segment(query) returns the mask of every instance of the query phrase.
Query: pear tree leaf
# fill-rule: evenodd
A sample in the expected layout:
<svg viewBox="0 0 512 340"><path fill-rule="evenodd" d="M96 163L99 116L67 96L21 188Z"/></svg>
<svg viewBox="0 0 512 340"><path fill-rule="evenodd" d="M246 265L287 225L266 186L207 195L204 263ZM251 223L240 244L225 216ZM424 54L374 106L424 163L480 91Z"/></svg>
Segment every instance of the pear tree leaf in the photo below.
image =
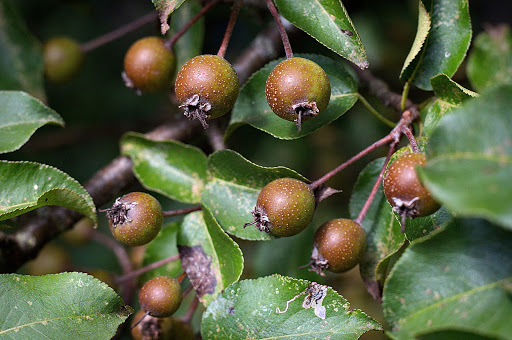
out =
<svg viewBox="0 0 512 340"><path fill-rule="evenodd" d="M467 99L473 98L478 96L478 94L474 92L463 87L452 80L445 74L440 74L431 78L430 81L436 97L441 100L443 100L455 106L457 106L461 104Z"/></svg>
<svg viewBox="0 0 512 340"><path fill-rule="evenodd" d="M186 1L184 0L152 0L153 3L158 13L159 18L161 25L161 32L163 36L170 28L170 27L167 21L170 15Z"/></svg>

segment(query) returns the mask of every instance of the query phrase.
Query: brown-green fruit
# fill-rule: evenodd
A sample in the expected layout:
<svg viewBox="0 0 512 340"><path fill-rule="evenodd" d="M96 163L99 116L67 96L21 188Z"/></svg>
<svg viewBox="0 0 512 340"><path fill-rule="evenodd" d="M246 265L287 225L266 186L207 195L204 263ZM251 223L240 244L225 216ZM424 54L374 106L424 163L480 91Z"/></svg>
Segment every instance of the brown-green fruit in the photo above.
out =
<svg viewBox="0 0 512 340"><path fill-rule="evenodd" d="M176 279L165 276L159 276L161 277L156 277L146 282L141 289L139 293L139 301L141 308L152 316L157 317L165 317L170 316L176 312L180 305L182 300L182 292L180 284Z"/></svg>
<svg viewBox="0 0 512 340"><path fill-rule="evenodd" d="M94 222L90 218L84 217L74 224L71 229L60 235L64 241L70 244L75 245L82 245L89 241L90 239L89 235L94 228Z"/></svg>
<svg viewBox="0 0 512 340"><path fill-rule="evenodd" d="M393 208L393 210L399 214L410 218L421 217L430 215L438 210L440 206L434 199L426 188L422 184L416 172L416 167L426 165L426 158L425 154L419 153L412 153L397 158L389 167L386 172L383 183L384 191L386 198Z"/></svg>
<svg viewBox="0 0 512 340"><path fill-rule="evenodd" d="M40 276L40 275L53 274L63 272L69 269L71 262L70 256L63 248L58 245L54 243L49 243L43 247L35 259L27 263L27 270L29 275Z"/></svg>
<svg viewBox="0 0 512 340"><path fill-rule="evenodd" d="M43 46L43 54L45 75L48 80L55 83L60 83L68 81L74 77L81 68L84 58L84 54L79 44L75 40L65 37L56 37L48 40Z"/></svg>
<svg viewBox="0 0 512 340"><path fill-rule="evenodd" d="M133 88L140 94L140 92L147 93L155 93L170 87L176 66L176 59L174 54L170 49L166 47L165 42L162 38L150 36L152 37L146 37L136 41L128 50L124 59L124 70L123 77L127 86Z"/></svg>
<svg viewBox="0 0 512 340"><path fill-rule="evenodd" d="M138 246L146 244L155 238L162 226L163 220L163 212L160 203L152 196L146 193L140 192L132 192L121 197L116 200L112 208L106 210L110 228L113 235L121 244L128 246Z"/></svg>
<svg viewBox="0 0 512 340"><path fill-rule="evenodd" d="M340 273L350 270L358 264L364 254L366 247L366 234L364 228L358 223L353 220L340 218L332 220L322 225L315 233L313 250L311 258L311 270L323 276L322 270L325 269L335 273Z"/></svg>
<svg viewBox="0 0 512 340"><path fill-rule="evenodd" d="M143 310L139 310L135 315L132 320L131 327L131 331L132 337L136 340L163 340L174 339L173 334L173 319L170 317L160 318L154 317L150 315L146 315L146 312Z"/></svg>
<svg viewBox="0 0 512 340"><path fill-rule="evenodd" d="M316 116L326 109L330 99L331 89L328 77L324 70L317 64L310 60L304 58L294 57L285 60L279 63L272 71L268 77L266 83L265 91L267 102L274 113L280 117L287 120L296 122L299 131L300 131L302 122Z"/></svg>
<svg viewBox="0 0 512 340"><path fill-rule="evenodd" d="M177 76L175 84L175 92L181 108L184 108L184 114L190 119L198 119L205 129L208 125L205 120L219 117L225 114L232 109L238 96L239 90L239 81L236 73L231 64L221 57L214 55L201 55L193 58L183 65Z"/></svg>
<svg viewBox="0 0 512 340"><path fill-rule="evenodd" d="M255 224L258 229L279 237L293 236L304 230L310 223L314 214L316 202L314 194L311 188L305 182L292 178L281 178L268 183L260 192L258 196L256 205L252 212L255 219L251 222L244 225L244 227L251 224Z"/></svg>

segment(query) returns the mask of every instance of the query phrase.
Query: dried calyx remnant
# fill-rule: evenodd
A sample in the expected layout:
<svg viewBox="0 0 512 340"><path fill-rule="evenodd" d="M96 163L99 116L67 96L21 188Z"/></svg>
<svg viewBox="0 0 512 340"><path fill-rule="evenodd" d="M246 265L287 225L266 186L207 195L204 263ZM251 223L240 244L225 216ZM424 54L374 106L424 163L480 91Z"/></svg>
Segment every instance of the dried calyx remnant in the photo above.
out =
<svg viewBox="0 0 512 340"><path fill-rule="evenodd" d="M270 229L272 225L268 218L267 214L265 212L260 206L256 205L252 211L251 212L254 218L255 219L251 222L245 223L243 227L244 228L245 228L250 225L254 224L257 229L261 231L263 231L267 233L270 233Z"/></svg>
<svg viewBox="0 0 512 340"><path fill-rule="evenodd" d="M297 124L297 129L300 133L301 130L302 122L318 115L320 111L319 110L316 104L316 102L305 102L297 104L296 104L292 106L293 109L297 115L297 118L293 121Z"/></svg>
<svg viewBox="0 0 512 340"><path fill-rule="evenodd" d="M328 269L329 267L329 262L322 256L318 250L318 246L314 245L310 259L309 263L303 266L299 267L299 269L301 269L310 266L309 271L315 272L317 274L323 276L325 276L324 269Z"/></svg>
<svg viewBox="0 0 512 340"><path fill-rule="evenodd" d="M211 110L211 104L206 100L201 100L201 97L197 94L195 94L187 100L182 104L178 106L184 110L184 115L190 120L197 119L201 124L203 128L207 128L209 124L205 121L211 116L207 112Z"/></svg>
<svg viewBox="0 0 512 340"><path fill-rule="evenodd" d="M107 217L111 222L115 226L121 224L132 221L128 217L128 211L137 205L137 202L125 203L121 202L120 198L117 198L115 202L111 208L100 210L100 212L106 212Z"/></svg>
<svg viewBox="0 0 512 340"><path fill-rule="evenodd" d="M322 319L325 319L326 315L325 316L326 310L322 304L327 292L328 287L326 285L322 285L315 282L311 282L305 290L295 296L291 299L287 301L285 310L281 311L279 307L276 308L276 312L281 314L286 312L289 308L289 304L302 295L307 294L303 302L302 307L305 309L313 308L315 315Z"/></svg>

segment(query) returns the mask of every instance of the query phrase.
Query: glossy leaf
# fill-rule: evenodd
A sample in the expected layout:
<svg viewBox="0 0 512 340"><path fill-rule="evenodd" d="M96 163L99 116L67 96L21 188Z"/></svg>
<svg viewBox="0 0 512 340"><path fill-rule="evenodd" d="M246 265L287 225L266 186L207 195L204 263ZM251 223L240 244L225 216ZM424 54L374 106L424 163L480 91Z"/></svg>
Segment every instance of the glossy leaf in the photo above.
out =
<svg viewBox="0 0 512 340"><path fill-rule="evenodd" d="M241 251L237 244L223 231L215 220L208 208L204 207L203 211L188 214L184 219L179 232L178 241L178 245L182 267L185 271L200 301L206 306L217 297L218 294L231 283L237 281L242 273L243 267L243 256Z"/></svg>
<svg viewBox="0 0 512 340"><path fill-rule="evenodd" d="M400 249L405 240L405 236L400 231L400 225L393 213L391 207L387 201L381 184L372 204L363 221L362 224L367 234L367 248L364 256L360 264L360 270L362 278L371 294L377 299L381 299L379 287L382 287L385 277L385 268L378 273L376 271L377 267L384 261L387 263L388 258ZM352 219L356 219L367 199L378 177L383 165L384 158L379 158L368 165L360 174L354 186L353 192L349 203L350 215Z"/></svg>
<svg viewBox="0 0 512 340"><path fill-rule="evenodd" d="M47 165L29 162L18 162L0 161L0 204L0 221L14 217L43 206L53 205L62 206L76 211L88 217L97 224L96 210L92 199L85 189L74 179L65 173L53 167Z"/></svg>
<svg viewBox="0 0 512 340"><path fill-rule="evenodd" d="M204 182L207 178L207 159L205 154L199 149L193 146L187 145L180 142L171 140L163 141L157 141L149 139L142 134L134 133L128 133L121 139L121 146L122 154L130 157L134 164L134 172L139 181L147 188L151 190L162 194L173 199L188 203L198 203L204 186Z"/></svg>
<svg viewBox="0 0 512 340"><path fill-rule="evenodd" d="M448 76L444 74L440 74L436 76L431 78L431 84L437 98L445 101L453 105L457 106L463 103L465 100L479 96L478 94L463 87L452 80Z"/></svg>
<svg viewBox="0 0 512 340"><path fill-rule="evenodd" d="M411 53L407 60L410 61L411 54L416 54L409 64L404 65L400 78L402 81L411 82L416 86L425 90L431 90L430 78L439 74L445 74L451 77L463 61L470 44L472 34L470 21L468 0L432 0L428 15L431 17L431 27L427 35L427 39L423 45L421 52L417 53L417 41L413 47ZM423 0L420 0L420 22L426 20L421 18L426 15L421 8ZM422 32L418 32L418 36L424 37L424 28Z"/></svg>
<svg viewBox="0 0 512 340"><path fill-rule="evenodd" d="M269 240L274 237L252 226L248 226L244 230L243 225L254 220L251 212L255 206L260 190L267 184L273 180L284 177L296 178L306 181L306 179L296 172L284 167L278 167L272 168L259 166L251 162L232 150L222 150L210 155L208 162L208 166L213 178L207 185L202 195L202 203L209 208L218 222L224 230L233 235L243 239L254 240Z"/></svg>
<svg viewBox="0 0 512 340"><path fill-rule="evenodd" d="M459 216L477 216L487 218L512 230L512 197L510 193L512 189L512 117L509 110L512 105L512 86L504 86L490 91L477 98L468 101L461 107L442 117L430 140L427 167L418 170L424 183L436 199Z"/></svg>
<svg viewBox="0 0 512 340"><path fill-rule="evenodd" d="M265 94L265 86L268 76L272 70L282 59L273 61L255 73L251 77L242 88L237 101L233 109L229 127L225 138L241 124L249 124L280 139L296 139L314 132L323 126L337 119L353 106L357 100L357 86L351 75L345 70L344 66L326 57L318 55L296 55L312 60L321 66L328 75L331 86L331 95L330 102L325 111L321 113L316 117L302 123L302 130L298 133L296 123L281 118L272 112L267 102Z"/></svg>
<svg viewBox="0 0 512 340"><path fill-rule="evenodd" d="M467 69L467 75L472 85L479 92L491 87L507 83L512 83L512 34L507 24L494 27L486 27L486 31L479 34L474 41L471 52L468 58Z"/></svg>
<svg viewBox="0 0 512 340"><path fill-rule="evenodd" d="M290 301L288 310L283 313L278 313L277 308L281 311L285 310L287 302L306 290L310 282L277 275L273 275L255 280L246 280L234 283L225 290L208 308L204 314L200 330L204 339L275 339L279 338L302 339L356 339L362 334L370 330L381 329L380 325L360 310L350 310L350 306L346 299L336 293L332 288L328 288L322 304L325 309L325 320L315 315L314 308L305 309L302 304L307 294L300 296L294 301Z"/></svg>
<svg viewBox="0 0 512 340"><path fill-rule="evenodd" d="M281 15L293 24L307 33L324 45L343 57L352 62L362 69L368 68L368 63L365 49L353 24L342 2L338 0L304 0L300 1L290 0L274 0L275 4L278 8Z"/></svg>
<svg viewBox="0 0 512 340"><path fill-rule="evenodd" d="M33 36L26 26L22 18L14 6L8 1L0 1L0 89L5 90L21 90L27 92L41 100L45 100L45 94L43 84L43 65L42 50L40 42Z"/></svg>
<svg viewBox="0 0 512 340"><path fill-rule="evenodd" d="M181 222L174 222L164 226L157 236L146 246L142 266L143 267L147 266L155 262L174 256L178 254L177 241L177 236L179 229L181 226ZM173 261L145 273L139 277L139 282L145 282L157 276L166 276L177 277L183 272L180 263L180 259Z"/></svg>
<svg viewBox="0 0 512 340"><path fill-rule="evenodd" d="M384 290L383 308L387 320L392 327L392 336L397 339L408 339L434 332L457 330L463 330L496 338L509 338L512 333L512 325L509 321L512 314L512 301L504 286L507 282L512 282L512 234L496 227L482 220L456 220L448 225L446 229L428 240L411 245L398 261L389 277Z"/></svg>
<svg viewBox="0 0 512 340"><path fill-rule="evenodd" d="M422 117L423 123L423 130L422 137L425 139L429 139L431 135L436 128L440 120L445 114L457 107L459 107L442 100L434 98L424 106L420 112Z"/></svg>
<svg viewBox="0 0 512 340"><path fill-rule="evenodd" d="M161 26L161 33L164 34L170 29L168 22L169 17L177 8L181 6L185 0L152 0L153 3L158 13Z"/></svg>
<svg viewBox="0 0 512 340"><path fill-rule="evenodd" d="M0 339L86 339L90 338L99 339L109 339L114 336L119 325L124 322L133 311L109 286L87 274L73 272L42 276L27 276L15 274L8 274L0 275L0 321Z"/></svg>
<svg viewBox="0 0 512 340"><path fill-rule="evenodd" d="M0 153L15 151L25 144L34 132L43 125L52 124L63 126L65 121L53 110L46 106L39 100L23 92L13 91L0 91Z"/></svg>

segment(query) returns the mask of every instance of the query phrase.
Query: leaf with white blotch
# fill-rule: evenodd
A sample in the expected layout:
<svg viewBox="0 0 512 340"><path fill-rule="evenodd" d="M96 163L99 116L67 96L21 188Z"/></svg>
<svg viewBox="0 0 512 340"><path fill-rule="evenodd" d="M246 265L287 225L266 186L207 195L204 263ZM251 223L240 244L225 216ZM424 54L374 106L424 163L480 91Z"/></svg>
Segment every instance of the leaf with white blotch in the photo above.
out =
<svg viewBox="0 0 512 340"><path fill-rule="evenodd" d="M512 116L509 111L512 106L512 85L494 88L478 97L467 101L460 107L443 116L430 139L428 147L428 161L426 167L418 169L423 183L437 200L459 216L473 217L474 216L486 218L509 229L512 229L512 182Z"/></svg>
<svg viewBox="0 0 512 340"><path fill-rule="evenodd" d="M365 49L353 24L343 4L340 0L304 0L300 1L292 0L274 0L275 4L283 17L327 47L348 60L354 63L362 69L368 68L368 63Z"/></svg>
<svg viewBox="0 0 512 340"><path fill-rule="evenodd" d="M4 153L14 151L18 149L27 142L31 135L40 127L47 124L64 125L63 119L53 110L43 104L42 102L26 93L17 91L0 91L0 153Z"/></svg>
<svg viewBox="0 0 512 340"><path fill-rule="evenodd" d="M0 88L4 90L21 90L27 92L41 100L45 100L45 96L43 76L43 60L41 44L31 33L13 4L9 1L0 1Z"/></svg>
<svg viewBox="0 0 512 340"><path fill-rule="evenodd" d="M468 58L467 69L467 75L470 82L477 91L482 91L493 86L512 83L512 34L509 26L504 24L496 26L485 26L486 30L478 35L475 39L470 53Z"/></svg>
<svg viewBox="0 0 512 340"><path fill-rule="evenodd" d="M259 193L264 186L273 180L284 177L289 177L307 181L304 177L294 171L284 167L261 167L251 162L232 150L220 150L209 156L208 166L213 179L207 184L202 196L202 204L208 207L217 221L225 231L237 237L249 240L270 240L274 237L250 225L243 229L244 224L255 220L251 213L255 206Z"/></svg>
<svg viewBox="0 0 512 340"><path fill-rule="evenodd" d="M198 299L206 306L217 297L220 292L230 284L238 280L243 270L243 256L239 247L220 227L207 207L203 207L203 211L188 214L184 219L181 225L178 236L178 246L182 267L186 272L192 286L196 292Z"/></svg>
<svg viewBox="0 0 512 340"><path fill-rule="evenodd" d="M119 325L124 322L133 311L109 286L91 276L84 273L71 272L52 275L40 276L29 276L14 274L6 274L0 275L0 318L0 338L5 339L109 339L114 336Z"/></svg>
<svg viewBox="0 0 512 340"><path fill-rule="evenodd" d="M29 162L20 162L0 161L0 205L0 220L5 220L25 213L43 206L53 205L65 207L76 211L88 217L97 224L96 210L92 199L86 190L77 181L58 169L47 165Z"/></svg>
<svg viewBox="0 0 512 340"><path fill-rule="evenodd" d="M414 50L415 57L406 59L411 62L405 65L401 73L400 78L402 81L409 82L424 90L431 90L430 78L439 74L445 74L451 77L458 68L464 59L470 44L472 34L468 0L432 0L428 15L431 17L431 23L425 43L421 46L421 51L417 53L417 46L413 45L412 53ZM421 9L424 1L420 0L420 21L426 21L421 19L426 15ZM425 32L417 34L423 36Z"/></svg>
<svg viewBox="0 0 512 340"><path fill-rule="evenodd" d="M185 0L152 0L153 3L158 13L159 18L161 25L161 33L164 35L171 28L167 22L169 17L176 9L182 5Z"/></svg>
<svg viewBox="0 0 512 340"><path fill-rule="evenodd" d="M122 154L130 157L134 164L134 172L139 181L148 189L159 193L173 199L188 203L198 203L207 177L207 157L200 149L174 140L158 141L152 140L141 134L132 132L124 135L121 141L121 148Z"/></svg>
<svg viewBox="0 0 512 340"><path fill-rule="evenodd" d="M278 275L274 275L253 280L244 280L230 285L205 311L201 325L201 332L204 339L275 339L279 338L308 339L356 339L362 334L368 331L382 329L378 323L360 310L351 310L348 301L329 287L321 304L325 309L325 320L316 315L314 308L304 308L303 303L307 294L300 295L293 301L289 301L298 295L305 292L311 282ZM289 305L285 313L278 313L286 309L288 300Z"/></svg>
<svg viewBox="0 0 512 340"><path fill-rule="evenodd" d="M143 267L147 266L155 262L174 256L178 254L177 241L177 236L178 232L181 227L181 222L174 222L164 226L157 236L148 244L147 244L145 248L142 266ZM155 277L160 276L178 277L182 272L181 264L179 259L177 259L164 265L146 272L139 277L139 282L146 282Z"/></svg>
<svg viewBox="0 0 512 340"><path fill-rule="evenodd" d="M356 103L358 96L356 83L352 76L347 72L342 64L331 59L320 55L305 54L296 56L312 60L324 69L328 76L331 87L331 97L327 108L317 116L302 123L302 128L300 133L297 129L296 123L281 118L272 112L267 102L265 94L265 87L267 78L276 65L285 59L274 60L252 75L242 88L237 101L233 109L228 129L226 133L225 139L239 126L243 124L249 124L254 127L268 133L277 138L284 139L296 139L312 133L335 120L349 110Z"/></svg>
<svg viewBox="0 0 512 340"><path fill-rule="evenodd" d="M505 285L512 283L512 234L483 220L455 220L448 225L446 229L427 240L411 245L397 262L384 287L383 309L387 320L392 327L392 336L396 339L413 339L420 335L445 331L462 330L494 338L509 339L512 332L512 324L509 319L512 314L512 301Z"/></svg>

